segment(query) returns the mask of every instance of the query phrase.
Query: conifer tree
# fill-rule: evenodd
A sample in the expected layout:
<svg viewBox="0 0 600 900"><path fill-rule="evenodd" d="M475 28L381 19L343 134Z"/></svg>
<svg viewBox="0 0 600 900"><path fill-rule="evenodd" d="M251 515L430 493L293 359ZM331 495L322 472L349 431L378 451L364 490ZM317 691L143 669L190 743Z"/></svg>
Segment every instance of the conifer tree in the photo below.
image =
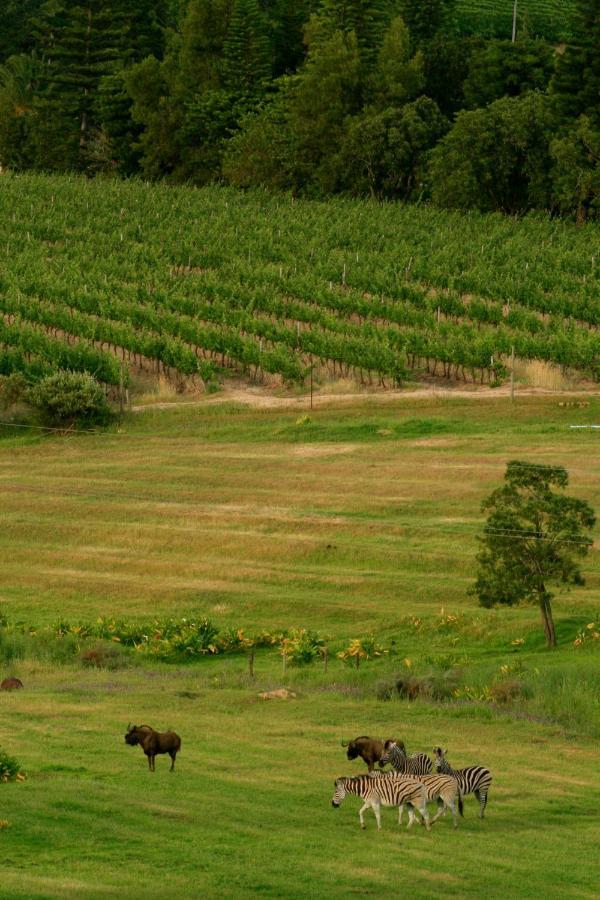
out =
<svg viewBox="0 0 600 900"><path fill-rule="evenodd" d="M123 35L127 32L123 7L98 0L85 0L81 3L56 0L44 6L35 26L38 50L44 64L44 71L36 104L39 126L36 136L37 148L37 164L43 168L63 169L84 168L86 163L86 149L95 125L94 116L94 105L100 79L118 68L123 51Z"/></svg>
<svg viewBox="0 0 600 900"><path fill-rule="evenodd" d="M374 61L385 32L397 8L397 3L392 0L322 0L316 20L313 27L317 35L321 33L328 38L335 30L347 34L352 32L356 35L357 45L363 62Z"/></svg>
<svg viewBox="0 0 600 900"><path fill-rule="evenodd" d="M242 96L252 96L262 93L271 73L271 49L268 39L265 19L256 0L236 0L223 49L223 76L224 86L229 90Z"/></svg>

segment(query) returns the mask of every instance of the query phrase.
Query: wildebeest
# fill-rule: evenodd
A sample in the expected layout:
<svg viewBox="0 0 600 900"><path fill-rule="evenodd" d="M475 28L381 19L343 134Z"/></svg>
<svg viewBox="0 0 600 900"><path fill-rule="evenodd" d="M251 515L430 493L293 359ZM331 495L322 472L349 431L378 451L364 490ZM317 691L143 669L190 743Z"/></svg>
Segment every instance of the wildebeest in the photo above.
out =
<svg viewBox="0 0 600 900"><path fill-rule="evenodd" d="M18 689L23 688L23 684L20 679L12 677L3 680L0 684L0 690L10 691Z"/></svg>
<svg viewBox="0 0 600 900"><path fill-rule="evenodd" d="M360 756L368 766L369 772L372 772L376 763L380 760L385 750L385 742L365 736L360 736L347 743L341 742L343 747L347 749L347 759L352 760ZM395 741L399 746L404 747L403 741Z"/></svg>
<svg viewBox="0 0 600 900"><path fill-rule="evenodd" d="M150 771L155 771L155 755L168 753L172 760L170 771L174 769L176 755L179 751L181 746L181 738L174 732L158 732L147 725L136 726L130 724L125 735L125 742L133 746L139 744L147 757Z"/></svg>

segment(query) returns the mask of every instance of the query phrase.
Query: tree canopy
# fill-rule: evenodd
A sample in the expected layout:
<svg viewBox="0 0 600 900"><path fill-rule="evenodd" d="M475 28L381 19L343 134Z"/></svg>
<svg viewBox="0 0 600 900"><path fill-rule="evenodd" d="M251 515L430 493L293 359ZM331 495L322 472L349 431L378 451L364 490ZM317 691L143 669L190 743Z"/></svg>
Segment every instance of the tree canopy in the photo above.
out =
<svg viewBox="0 0 600 900"><path fill-rule="evenodd" d="M552 612L553 586L566 588L585 583L578 562L587 555L592 544L590 532L596 522L593 510L587 502L562 493L568 484L568 473L563 467L513 461L508 463L503 484L484 501L483 509L488 515L477 560L479 567L475 588L481 604L486 607L497 605L514 605L524 602L536 603L540 608L547 646L556 646L556 635Z"/></svg>

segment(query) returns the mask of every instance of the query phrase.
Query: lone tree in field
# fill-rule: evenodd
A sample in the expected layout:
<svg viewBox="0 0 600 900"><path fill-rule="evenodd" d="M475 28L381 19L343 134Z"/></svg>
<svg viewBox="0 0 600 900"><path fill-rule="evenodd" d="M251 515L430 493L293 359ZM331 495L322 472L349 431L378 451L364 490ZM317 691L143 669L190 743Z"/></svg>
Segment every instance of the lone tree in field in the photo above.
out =
<svg viewBox="0 0 600 900"><path fill-rule="evenodd" d="M479 567L475 590L482 606L489 607L499 604L514 605L524 601L539 604L548 648L556 646L556 636L551 605L553 595L548 588L549 584L580 585L584 583L577 560L586 556L593 541L587 531L595 525L594 512L587 502L560 493L553 489L564 489L568 483L568 474L564 467L529 464L513 461L507 464L504 485L493 492L483 503L483 510L489 513L481 541L483 548L477 556Z"/></svg>

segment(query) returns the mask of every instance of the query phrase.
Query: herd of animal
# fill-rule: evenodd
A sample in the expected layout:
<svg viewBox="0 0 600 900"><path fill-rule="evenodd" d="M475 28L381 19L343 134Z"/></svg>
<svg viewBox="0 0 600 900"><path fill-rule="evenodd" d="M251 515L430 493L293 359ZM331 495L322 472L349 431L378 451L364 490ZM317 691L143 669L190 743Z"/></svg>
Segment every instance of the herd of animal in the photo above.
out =
<svg viewBox="0 0 600 900"><path fill-rule="evenodd" d="M364 802L359 812L360 827L365 829L364 812L370 808L374 812L378 829L381 829L381 806L398 807L398 823L402 822L404 806L408 808L408 828L412 827L418 812L427 829L449 810L452 814L454 827L458 825L458 813L463 816L463 798L472 792L479 801L479 817L483 818L492 777L489 769L479 765L454 770L446 758L447 752L440 747L434 748L434 762L425 752L408 756L403 741L392 739L382 741L361 735L348 743L343 742L349 761L360 757L367 765L369 774L336 778L332 806L337 809L348 794L361 798ZM429 801L437 801L438 811L431 820L426 806ZM392 767L391 771L374 772L376 763L382 770L389 762Z"/></svg>

